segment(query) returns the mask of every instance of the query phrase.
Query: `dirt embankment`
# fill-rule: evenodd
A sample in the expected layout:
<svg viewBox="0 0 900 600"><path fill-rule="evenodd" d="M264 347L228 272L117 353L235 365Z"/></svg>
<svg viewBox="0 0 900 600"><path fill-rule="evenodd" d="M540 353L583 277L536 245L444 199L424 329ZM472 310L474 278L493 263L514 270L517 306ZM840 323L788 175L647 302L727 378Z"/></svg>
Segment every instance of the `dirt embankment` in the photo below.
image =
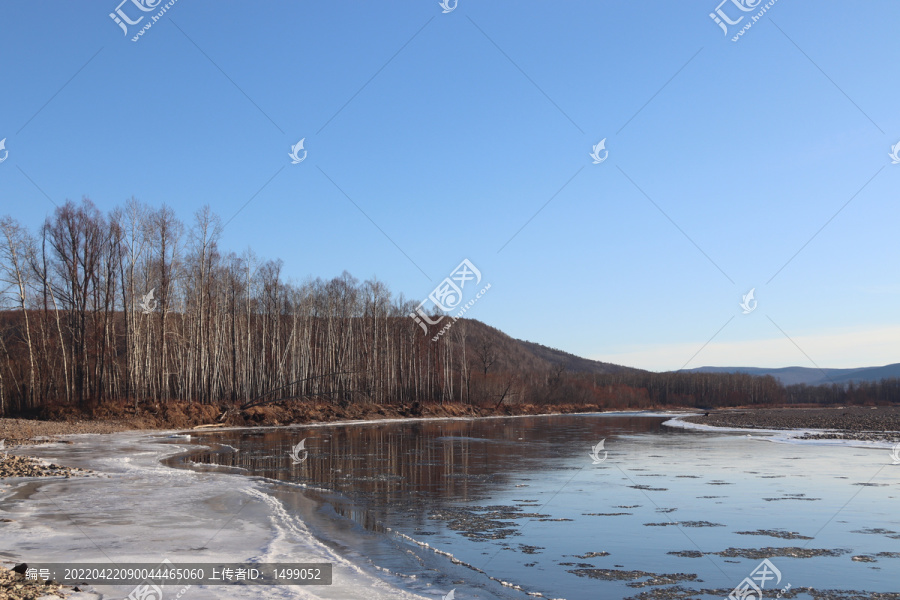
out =
<svg viewBox="0 0 900 600"><path fill-rule="evenodd" d="M0 440L6 439L6 446L28 445L52 440L64 435L88 433L108 433L131 430L188 429L200 426L218 425L231 427L272 426L353 420L372 420L392 418L510 416L602 411L601 407L594 405L539 406L530 404L503 406L496 409L456 404L366 405L351 405L344 407L329 403L287 402L240 410L225 406L183 402L170 402L137 407L121 403L104 405L93 409L58 408L36 419L0 419Z"/></svg>

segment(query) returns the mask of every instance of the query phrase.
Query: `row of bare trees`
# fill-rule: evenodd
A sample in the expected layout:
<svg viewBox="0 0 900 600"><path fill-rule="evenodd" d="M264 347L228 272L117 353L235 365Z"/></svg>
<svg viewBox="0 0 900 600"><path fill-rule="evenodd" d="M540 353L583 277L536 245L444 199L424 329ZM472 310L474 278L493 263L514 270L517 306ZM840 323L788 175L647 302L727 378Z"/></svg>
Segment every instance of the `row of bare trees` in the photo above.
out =
<svg viewBox="0 0 900 600"><path fill-rule="evenodd" d="M199 210L188 227L167 207L152 209L133 199L105 216L88 200L62 205L34 235L9 216L0 220L0 297L6 305L0 332L0 414L32 409L52 401L83 405L113 398L157 402L178 399L209 403L227 401L245 404L287 397L328 399L334 402L470 401L476 352L466 348L465 326L433 343L408 316L415 304L393 296L385 284L375 279L361 283L347 273L328 281L285 282L281 261L261 260L249 250L240 255L220 251L221 221L207 208ZM486 376L491 365L479 367Z"/></svg>
<svg viewBox="0 0 900 600"><path fill-rule="evenodd" d="M324 400L335 403L405 404L415 402L460 402L492 407L507 402L588 404L616 408L643 408L653 406L718 406L805 402L897 402L900 398L900 381L857 387L785 388L772 378L739 374L654 373L588 361L547 348L515 340L477 321L461 320L435 342L409 316L416 304L396 296L377 278L361 282L346 273L330 280L285 281L281 260L261 260L251 251L225 254L218 245L222 229L218 217L205 207L186 225L166 206L154 210L133 199L105 216L87 199L59 207L34 234L8 216L0 219L0 414L19 414L51 405L89 406L108 400L158 403L179 400L248 406L288 398Z"/></svg>

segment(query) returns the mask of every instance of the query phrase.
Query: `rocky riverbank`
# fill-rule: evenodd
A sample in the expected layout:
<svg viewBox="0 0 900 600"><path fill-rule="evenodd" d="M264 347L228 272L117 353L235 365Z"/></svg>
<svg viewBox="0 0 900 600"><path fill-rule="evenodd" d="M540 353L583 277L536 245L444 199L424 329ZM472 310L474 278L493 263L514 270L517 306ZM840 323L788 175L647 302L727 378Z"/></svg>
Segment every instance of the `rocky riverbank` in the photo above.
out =
<svg viewBox="0 0 900 600"><path fill-rule="evenodd" d="M889 406L885 407L848 407L801 409L768 409L726 410L711 412L706 415L685 417L684 421L716 427L787 430L794 429L819 429L828 431L807 433L797 439L842 439L896 442L900 441L900 406Z"/></svg>
<svg viewBox="0 0 900 600"><path fill-rule="evenodd" d="M0 418L0 440L5 440L6 447L17 446L34 445L58 440L60 435L81 434L101 434L148 428L129 420L41 420Z"/></svg>
<svg viewBox="0 0 900 600"><path fill-rule="evenodd" d="M0 479L11 477L63 477L68 478L74 475L84 474L88 472L82 469L57 465L43 462L33 458L20 456L0 454Z"/></svg>
<svg viewBox="0 0 900 600"><path fill-rule="evenodd" d="M20 565L12 570L0 566L0 600L36 600L40 598L46 598L55 596L61 598L65 597L62 586L54 583L28 579L24 576L25 570L25 565Z"/></svg>

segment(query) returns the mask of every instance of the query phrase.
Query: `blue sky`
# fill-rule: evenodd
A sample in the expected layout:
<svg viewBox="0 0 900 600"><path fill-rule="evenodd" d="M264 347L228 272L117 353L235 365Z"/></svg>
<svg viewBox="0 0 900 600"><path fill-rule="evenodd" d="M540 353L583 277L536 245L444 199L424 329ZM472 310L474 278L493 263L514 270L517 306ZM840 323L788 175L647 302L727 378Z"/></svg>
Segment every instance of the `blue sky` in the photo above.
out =
<svg viewBox="0 0 900 600"><path fill-rule="evenodd" d="M399 2L177 2L134 43L130 37L159 10L144 13L128 0L120 8L131 20L147 15L125 35L109 16L118 1L32 3L18 0L0 4L0 36L7 51L0 67L0 134L10 155L0 166L0 210L34 229L63 201L88 196L105 212L133 196L153 207L167 202L185 222L205 203L228 222L220 246L240 253L249 246L262 258L282 258L290 278L333 277L346 269L360 279L376 276L407 298L423 299L465 257L478 267L492 288L467 314L512 335L592 358L657 370L713 365L855 367L900 361L897 198L900 169L887 155L900 140L900 84L896 72L898 3L885 0L865 4L775 2L736 43L730 37L764 6L744 13L730 0L720 7L732 20L746 16L727 37L709 16L718 2L460 2L446 14L437 1ZM308 156L295 166L287 154L302 137ZM593 165L590 149L605 137L608 158ZM756 310L744 315L739 303L755 287Z"/></svg>

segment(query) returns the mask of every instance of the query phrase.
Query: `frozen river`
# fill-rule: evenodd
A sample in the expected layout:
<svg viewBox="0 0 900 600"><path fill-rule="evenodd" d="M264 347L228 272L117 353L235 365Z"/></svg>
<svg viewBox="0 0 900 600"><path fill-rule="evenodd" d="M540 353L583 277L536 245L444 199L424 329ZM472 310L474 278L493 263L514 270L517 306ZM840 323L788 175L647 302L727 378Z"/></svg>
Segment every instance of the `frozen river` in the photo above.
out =
<svg viewBox="0 0 900 600"><path fill-rule="evenodd" d="M187 439L152 433L78 437L73 444L53 444L35 451L57 463L94 469L98 474L89 478L38 482L11 481L0 489L0 524L0 555L11 561L178 561L334 562L334 585L326 587L193 587L183 598L442 598L453 589L456 599L725 598L737 587L759 586L767 597L809 597L808 588L825 597L846 598L857 592L900 592L900 465L892 465L890 450L833 445L771 443L766 435L685 430L663 426L664 417L620 414L397 422L207 432ZM131 590L96 587L96 591L115 599Z"/></svg>

